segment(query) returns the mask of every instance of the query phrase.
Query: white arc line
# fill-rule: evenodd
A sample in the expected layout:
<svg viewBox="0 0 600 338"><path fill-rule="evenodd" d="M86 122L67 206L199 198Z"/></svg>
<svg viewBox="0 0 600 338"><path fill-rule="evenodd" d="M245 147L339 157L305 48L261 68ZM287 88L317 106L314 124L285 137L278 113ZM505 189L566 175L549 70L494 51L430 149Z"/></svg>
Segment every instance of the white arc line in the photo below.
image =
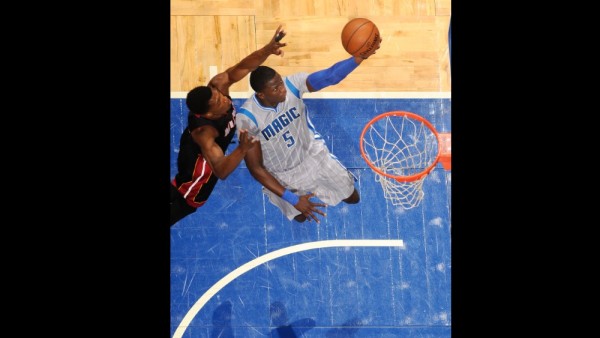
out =
<svg viewBox="0 0 600 338"><path fill-rule="evenodd" d="M173 338L181 338L192 320L202 308L215 294L232 281L243 274L262 264L277 258L294 253L313 249L333 247L404 247L403 240L362 240L328 240L304 243L280 249L266 254L244 264L231 272L222 278L204 293L190 309L181 322L174 333Z"/></svg>

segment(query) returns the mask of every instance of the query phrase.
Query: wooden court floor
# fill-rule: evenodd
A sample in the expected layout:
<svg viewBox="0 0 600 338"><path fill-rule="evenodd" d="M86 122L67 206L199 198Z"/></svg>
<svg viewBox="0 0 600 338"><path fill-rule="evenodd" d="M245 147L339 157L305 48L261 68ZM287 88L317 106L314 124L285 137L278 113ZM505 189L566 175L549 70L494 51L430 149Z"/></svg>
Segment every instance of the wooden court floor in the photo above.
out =
<svg viewBox="0 0 600 338"><path fill-rule="evenodd" d="M288 34L284 40L287 44L284 57L270 57L264 64L275 68L283 75L298 71L316 71L330 66L334 63L348 57L341 44L341 30L347 21L356 17L366 17L378 25L383 41L381 47L375 55L365 62L344 81L338 85L324 89L324 93L339 92L450 92L448 32L451 11L450 0L389 0L367 1L312 0L300 1L274 0L228 0L224 1L184 0L171 0L171 92L176 96L208 81L211 75L211 65L217 71L221 71L237 62L269 41L278 25L283 24ZM232 92L247 93L250 89L247 81L240 81L231 88Z"/></svg>

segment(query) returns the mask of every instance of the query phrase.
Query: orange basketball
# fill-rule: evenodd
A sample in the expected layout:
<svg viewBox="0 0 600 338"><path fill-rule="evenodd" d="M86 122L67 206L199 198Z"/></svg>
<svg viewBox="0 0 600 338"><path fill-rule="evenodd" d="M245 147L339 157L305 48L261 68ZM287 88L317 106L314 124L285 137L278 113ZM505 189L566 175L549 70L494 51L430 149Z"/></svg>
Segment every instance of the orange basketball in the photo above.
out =
<svg viewBox="0 0 600 338"><path fill-rule="evenodd" d="M343 48L350 54L354 56L359 56L369 51L376 46L380 36L378 28L373 22L365 18L354 18L347 23L342 30L341 37Z"/></svg>

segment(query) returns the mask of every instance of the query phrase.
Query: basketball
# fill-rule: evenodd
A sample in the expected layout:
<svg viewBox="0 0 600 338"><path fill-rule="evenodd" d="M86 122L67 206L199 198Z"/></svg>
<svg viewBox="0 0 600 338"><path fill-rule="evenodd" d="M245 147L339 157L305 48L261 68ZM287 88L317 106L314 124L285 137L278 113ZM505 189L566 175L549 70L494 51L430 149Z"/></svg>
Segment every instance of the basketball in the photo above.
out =
<svg viewBox="0 0 600 338"><path fill-rule="evenodd" d="M350 54L354 56L360 56L369 51L376 45L380 37L380 34L377 26L371 21L365 18L355 18L346 23L342 31L341 37L343 48Z"/></svg>

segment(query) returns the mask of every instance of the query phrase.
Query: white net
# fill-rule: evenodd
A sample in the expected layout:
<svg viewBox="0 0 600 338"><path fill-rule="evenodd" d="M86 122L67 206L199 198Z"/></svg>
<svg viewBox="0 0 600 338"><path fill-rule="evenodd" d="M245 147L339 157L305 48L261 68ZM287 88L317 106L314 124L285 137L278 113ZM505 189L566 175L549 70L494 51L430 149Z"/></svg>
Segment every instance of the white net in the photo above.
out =
<svg viewBox="0 0 600 338"><path fill-rule="evenodd" d="M415 114L404 112L390 112L377 117L374 122L366 126L361 136L361 149L363 156L376 173L376 179L382 186L385 198L391 201L393 205L398 205L408 209L418 206L424 197L423 184L424 179L437 162L439 153L438 140L436 133L430 124Z"/></svg>

